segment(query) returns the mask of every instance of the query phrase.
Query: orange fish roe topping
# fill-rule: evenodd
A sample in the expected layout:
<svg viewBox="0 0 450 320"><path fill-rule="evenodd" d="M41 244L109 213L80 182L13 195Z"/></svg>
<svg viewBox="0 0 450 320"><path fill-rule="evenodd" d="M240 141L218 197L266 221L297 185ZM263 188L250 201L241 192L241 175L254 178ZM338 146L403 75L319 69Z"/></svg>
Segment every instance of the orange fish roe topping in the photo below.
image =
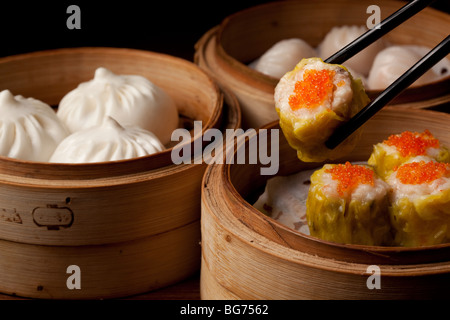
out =
<svg viewBox="0 0 450 320"><path fill-rule="evenodd" d="M317 107L322 104L325 99L331 94L334 88L333 79L335 72L331 70L319 70L309 69L304 71L303 79L296 82L293 94L289 98L289 104L292 110L294 111L301 108L305 108L312 109Z"/></svg>
<svg viewBox="0 0 450 320"><path fill-rule="evenodd" d="M337 189L338 193L342 196L346 192L352 191L356 187L361 184L368 184L373 186L375 178L373 170L367 167L358 165L352 165L349 161L344 164L340 164L336 165L332 168L325 171L327 173L331 173L332 179L338 181L338 185Z"/></svg>
<svg viewBox="0 0 450 320"><path fill-rule="evenodd" d="M393 135L388 138L384 143L390 146L394 146L400 153L404 157L412 156L425 155L428 148L439 148L439 140L435 138L428 130L425 130L424 133L411 132L407 131L402 133L399 135Z"/></svg>
<svg viewBox="0 0 450 320"><path fill-rule="evenodd" d="M401 183L406 184L410 184L414 185L431 183L437 179L450 175L450 163L439 163L430 161L430 162L421 161L419 162L415 162L404 164L394 170L398 171L397 172L397 178Z"/></svg>

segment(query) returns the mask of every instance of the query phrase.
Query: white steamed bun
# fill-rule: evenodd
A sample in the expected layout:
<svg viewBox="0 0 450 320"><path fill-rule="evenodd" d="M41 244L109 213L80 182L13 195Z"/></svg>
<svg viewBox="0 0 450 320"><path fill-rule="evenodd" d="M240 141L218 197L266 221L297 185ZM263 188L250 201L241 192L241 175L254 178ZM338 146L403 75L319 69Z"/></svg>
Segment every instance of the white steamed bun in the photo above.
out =
<svg viewBox="0 0 450 320"><path fill-rule="evenodd" d="M43 162L47 161L57 146L69 133L67 129L61 122L56 115L54 111L48 104L33 98L26 98L20 95L15 96L8 90L4 90L0 92L0 155L23 160Z"/></svg>
<svg viewBox="0 0 450 320"><path fill-rule="evenodd" d="M105 68L101 67L95 71L94 79L80 84L79 86L64 96L59 105L57 116L64 122L71 132L77 131L101 124L107 116L111 116L123 125L136 125L155 134L164 145L170 142L171 134L178 126L179 121L177 108L171 97L163 90L144 77L137 75L117 75Z"/></svg>
<svg viewBox="0 0 450 320"><path fill-rule="evenodd" d="M139 127L131 126L122 126L116 120L111 117L107 117L101 125L78 131L70 135L61 142L52 155L49 162L64 163L88 163L97 162L114 161L135 158L158 152L164 150L164 146L153 133Z"/></svg>

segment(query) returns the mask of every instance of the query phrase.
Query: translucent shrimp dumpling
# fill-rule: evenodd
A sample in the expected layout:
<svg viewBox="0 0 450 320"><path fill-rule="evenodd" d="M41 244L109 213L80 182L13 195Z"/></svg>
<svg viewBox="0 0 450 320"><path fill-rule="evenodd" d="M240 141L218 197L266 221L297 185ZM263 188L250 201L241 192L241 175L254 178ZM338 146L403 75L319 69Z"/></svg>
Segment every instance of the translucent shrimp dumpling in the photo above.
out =
<svg viewBox="0 0 450 320"><path fill-rule="evenodd" d="M349 25L345 25L343 26L337 26L331 29L326 35L323 40L318 46L321 59L326 59L356 39L368 30L365 26ZM345 62L344 65L350 68L362 76L368 76L370 69L375 58L378 53L385 48L385 42L381 39L376 41L372 44Z"/></svg>
<svg viewBox="0 0 450 320"><path fill-rule="evenodd" d="M337 147L329 150L324 144L338 126L346 122L363 108L370 101L359 79L355 80L345 67L338 65L324 63L320 58L303 59L292 71L285 74L280 80L275 89L274 97L276 110L280 118L280 126L289 144L296 150L299 159L306 162L316 162L340 158L353 149L361 134L361 130L356 131Z"/></svg>
<svg viewBox="0 0 450 320"><path fill-rule="evenodd" d="M268 50L258 59L249 66L262 73L279 79L287 72L293 69L298 62L305 58L309 58L317 56L316 50L313 47L303 40L298 38L292 38L279 41Z"/></svg>
<svg viewBox="0 0 450 320"><path fill-rule="evenodd" d="M383 90L386 88L396 80L411 67L423 57L417 50L413 50L410 46L402 45L394 45L386 48L377 54L370 71L367 81L368 88L372 90ZM432 81L438 77L431 68L411 85L413 86L422 85Z"/></svg>
<svg viewBox="0 0 450 320"><path fill-rule="evenodd" d="M69 133L67 129L61 122L56 115L53 109L47 104L39 100L32 98L26 98L20 95L15 96L8 90L0 91L0 155L12 158L31 161L46 162L50 157L57 146Z"/></svg>

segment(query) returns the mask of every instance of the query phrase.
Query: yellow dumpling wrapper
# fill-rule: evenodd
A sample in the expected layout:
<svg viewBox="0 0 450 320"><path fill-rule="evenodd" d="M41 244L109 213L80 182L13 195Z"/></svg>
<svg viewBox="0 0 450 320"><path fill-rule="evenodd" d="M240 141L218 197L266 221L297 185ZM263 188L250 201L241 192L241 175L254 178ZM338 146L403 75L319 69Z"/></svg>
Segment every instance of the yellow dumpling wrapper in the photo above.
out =
<svg viewBox="0 0 450 320"><path fill-rule="evenodd" d="M370 100L365 92L361 79L354 79L345 67L338 65L325 63L319 58L302 59L293 70L285 74L280 80L275 89L274 97L276 110L280 119L280 126L290 146L296 150L299 159L305 162L321 162L327 160L335 160L352 151L361 136L361 129L355 132L334 149L328 149L324 144L334 131L338 127L358 113Z"/></svg>
<svg viewBox="0 0 450 320"><path fill-rule="evenodd" d="M387 180L393 188L392 200L389 210L392 225L395 231L395 244L399 246L412 247L436 245L450 242L450 164L437 163L432 161L426 162L421 162L405 164L397 170L401 170L405 166L403 174L412 175L414 180L421 179L426 180L428 176L433 176L436 172L435 168L447 166L447 172L444 177L439 177L432 181L426 181L418 183L402 182L398 177L398 171L394 172ZM418 167L424 168L420 173Z"/></svg>
<svg viewBox="0 0 450 320"><path fill-rule="evenodd" d="M398 246L413 247L436 245L450 242L450 189L437 195L425 196L415 200L411 200L407 198L403 198L395 202L389 209L392 221L392 224L396 231L395 242Z"/></svg>
<svg viewBox="0 0 450 320"><path fill-rule="evenodd" d="M378 175L385 179L387 177L392 173L394 169L416 157L420 156L429 158L431 160L444 163L450 162L450 151L446 146L441 146L438 140L427 130L422 133L412 132L406 131L400 134L392 135L384 141L373 146L373 153L369 156L368 164L373 166Z"/></svg>
<svg viewBox="0 0 450 320"><path fill-rule="evenodd" d="M377 177L371 168L363 169L370 170L374 175L374 184L360 186L361 189L342 195L337 194L336 188L337 184L333 184L327 171L337 166L327 164L322 169L315 171L311 177L311 182L306 205L306 217L311 235L324 240L338 243L366 245L391 245L393 237L389 220L388 209L388 194L389 186L383 181Z"/></svg>

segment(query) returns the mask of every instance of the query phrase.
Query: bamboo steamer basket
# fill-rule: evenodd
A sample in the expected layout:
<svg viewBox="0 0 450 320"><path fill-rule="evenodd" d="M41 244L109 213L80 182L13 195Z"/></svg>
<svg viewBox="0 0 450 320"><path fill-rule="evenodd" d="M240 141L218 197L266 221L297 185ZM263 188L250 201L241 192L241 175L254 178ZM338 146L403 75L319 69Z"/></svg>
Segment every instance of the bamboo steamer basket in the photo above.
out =
<svg viewBox="0 0 450 320"><path fill-rule="evenodd" d="M21 297L67 299L98 299L130 296L161 288L180 281L198 272L200 267L200 187L206 164L173 164L171 160L171 145L165 151L136 159L88 164L58 164L23 161L0 156L0 270L0 292ZM222 93L214 81L194 63L164 54L130 49L108 48L69 48L29 53L0 59L0 90L9 89L13 94L36 98L56 107L63 96L82 82L92 79L95 69L102 66L118 74L136 74L144 76L166 91L174 99L180 114L180 126L192 131L192 139L187 143L193 146L199 142L202 148L202 135L210 128L226 129L240 127L240 111L236 99L228 93ZM66 271L71 264L80 267L81 289L68 289L66 282L70 275ZM203 127L199 131L191 130L193 120L202 120Z"/></svg>
<svg viewBox="0 0 450 320"><path fill-rule="evenodd" d="M448 288L450 281L450 244L416 248L370 246L338 244L322 240L296 231L265 215L252 206L264 190L266 181L272 176L260 176L260 168L265 166L260 164L227 164L210 166L205 173L202 194L202 243L201 298L206 300L221 299L280 299L284 300L309 299L425 299L449 297ZM344 157L338 161L367 161L374 144L384 140L390 135L407 130L422 131L429 128L445 145L450 145L448 126L450 115L430 110L405 110L392 107L386 107L365 124L363 137L352 154ZM279 176L288 175L304 170L319 167L322 163L309 164L300 162L280 131L279 136ZM372 273L368 268L375 265L380 268L380 289L368 289L367 282ZM265 127L271 132L279 129L278 123L274 122ZM248 144L242 144L240 148L248 148Z"/></svg>
<svg viewBox="0 0 450 320"><path fill-rule="evenodd" d="M314 47L320 43L331 28L342 25L366 25L366 21L369 16L366 12L368 6L375 4L380 7L382 20L405 4L406 2L391 0L367 1L338 0L294 1L277 1L252 7L233 14L224 19L221 24L208 31L196 44L196 64L216 75L220 85L229 88L237 97L241 106L243 118L243 127L258 128L278 118L274 108L273 95L278 79L268 76L248 67L248 64L259 57L278 41L295 37L301 38ZM423 45L432 48L446 37L450 24L449 15L431 8L427 8L383 37L392 43L399 44ZM422 86L410 87L390 103L398 106L414 108L428 108L450 102L450 75L440 80ZM368 90L368 94L372 99L381 92Z"/></svg>

